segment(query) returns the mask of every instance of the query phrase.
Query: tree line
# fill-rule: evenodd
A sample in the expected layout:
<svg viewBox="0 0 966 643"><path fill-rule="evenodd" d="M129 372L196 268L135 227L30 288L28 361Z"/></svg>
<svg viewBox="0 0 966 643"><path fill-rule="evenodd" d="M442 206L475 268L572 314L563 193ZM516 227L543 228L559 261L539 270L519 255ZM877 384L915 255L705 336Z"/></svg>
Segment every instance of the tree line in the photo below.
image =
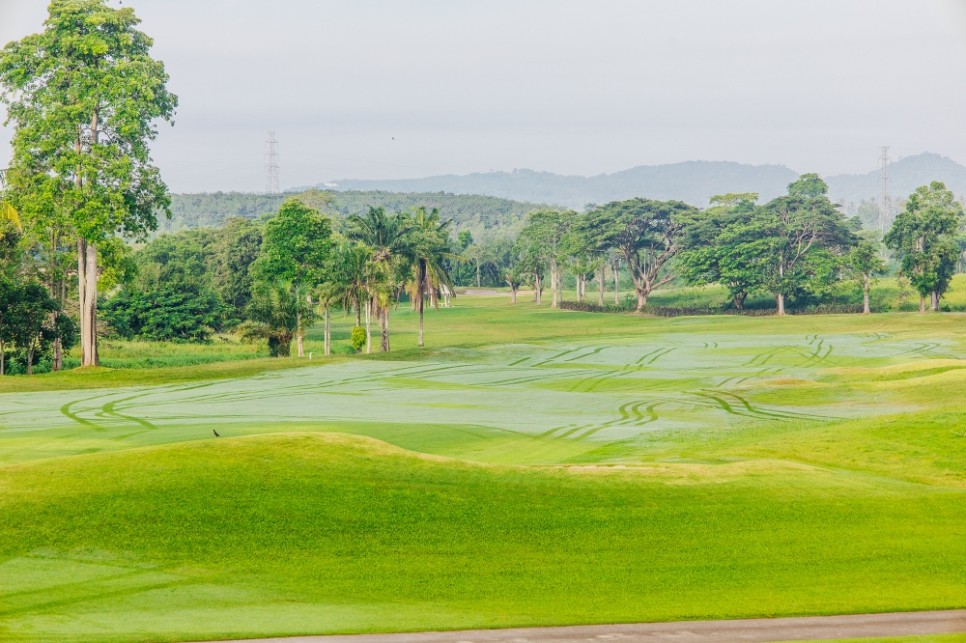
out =
<svg viewBox="0 0 966 643"><path fill-rule="evenodd" d="M963 225L963 208L940 181L916 189L882 241L863 233L859 219L847 219L828 198L828 187L817 174L805 174L788 186L787 194L760 205L755 193L731 193L712 197L709 206L702 210L678 201L660 201L638 198L592 207L586 212L547 210L532 213L512 249L513 260L504 266L505 283L514 291L524 282L533 285L539 302L544 281L548 279L552 306L558 306L562 296L562 270L567 269L573 275L578 301L586 296L586 286L592 279L598 283L598 304L603 306L606 271L616 277L621 265L628 274L639 312L654 291L672 282L693 285L718 284L726 288L733 307L740 311L751 293L768 293L774 298L776 314L785 315L789 302L822 301L837 283L852 278L862 284L864 312L869 313L869 291L874 278L886 273L885 249L891 250L898 263L898 273L907 279L920 297L920 310L936 309L955 272L959 251L957 236Z"/></svg>

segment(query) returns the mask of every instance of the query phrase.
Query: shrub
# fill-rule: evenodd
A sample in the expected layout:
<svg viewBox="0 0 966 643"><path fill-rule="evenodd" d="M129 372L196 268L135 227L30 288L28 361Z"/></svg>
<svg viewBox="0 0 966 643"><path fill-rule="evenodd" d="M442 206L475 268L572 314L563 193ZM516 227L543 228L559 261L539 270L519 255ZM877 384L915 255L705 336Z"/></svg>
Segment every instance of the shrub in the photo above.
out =
<svg viewBox="0 0 966 643"><path fill-rule="evenodd" d="M365 329L360 326L353 326L351 330L350 343L355 352L360 352L366 343L366 336Z"/></svg>

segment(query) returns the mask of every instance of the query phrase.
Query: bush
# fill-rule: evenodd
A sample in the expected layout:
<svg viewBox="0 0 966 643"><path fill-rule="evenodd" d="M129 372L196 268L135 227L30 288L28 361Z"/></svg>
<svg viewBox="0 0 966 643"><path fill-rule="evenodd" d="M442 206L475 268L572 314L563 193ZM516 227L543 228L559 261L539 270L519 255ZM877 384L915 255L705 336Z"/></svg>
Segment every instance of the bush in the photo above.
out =
<svg viewBox="0 0 966 643"><path fill-rule="evenodd" d="M360 352L366 343L366 336L365 329L360 326L353 326L351 330L350 343L355 352Z"/></svg>

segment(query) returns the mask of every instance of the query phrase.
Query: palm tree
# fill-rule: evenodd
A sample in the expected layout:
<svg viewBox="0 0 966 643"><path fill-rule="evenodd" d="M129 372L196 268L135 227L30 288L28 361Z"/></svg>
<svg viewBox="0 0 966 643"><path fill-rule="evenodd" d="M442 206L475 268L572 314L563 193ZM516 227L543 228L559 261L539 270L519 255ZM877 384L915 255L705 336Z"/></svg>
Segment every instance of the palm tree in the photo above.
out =
<svg viewBox="0 0 966 643"><path fill-rule="evenodd" d="M432 298L433 305L438 309L438 293L440 286L446 286L452 293L453 287L452 281L446 269L445 259L456 258L450 250L448 230L451 221L441 221L438 210L434 208L429 214L424 207L418 207L410 218L413 224L413 241L409 248L409 252L413 265L415 276L412 291L413 301L417 308L419 317L418 330L418 347L424 347L424 316L425 298L427 294Z"/></svg>
<svg viewBox="0 0 966 643"><path fill-rule="evenodd" d="M18 232L21 230L21 225L18 212L9 201L4 198L2 192L0 192L0 224L10 223ZM4 174L0 170L0 188L2 188L4 183ZM4 238L4 226L0 225L0 239Z"/></svg>
<svg viewBox="0 0 966 643"><path fill-rule="evenodd" d="M345 228L347 237L363 244L372 250L371 258L372 270L369 277L369 294L381 324L381 349L385 352L390 351L389 334L389 316L395 269L403 258L411 255L411 243L414 226L408 218L396 213L390 216L386 214L383 208L370 207L366 216L353 215L346 219Z"/></svg>
<svg viewBox="0 0 966 643"><path fill-rule="evenodd" d="M369 311L372 250L363 244L342 238L335 247L331 255L326 280L320 287L320 302L323 307L325 318L325 343L327 352L330 343L329 336L328 310L331 305L341 305L347 312L355 310L356 316L356 326L362 327L363 306ZM367 346L371 344L367 323Z"/></svg>
<svg viewBox="0 0 966 643"><path fill-rule="evenodd" d="M268 340L268 348L272 357L289 357L291 349L291 342L297 332L298 326L300 303L289 283L274 281L272 282L257 282L253 287L253 297L248 307L248 312L252 321L244 323L240 328L242 337L249 340L263 338Z"/></svg>

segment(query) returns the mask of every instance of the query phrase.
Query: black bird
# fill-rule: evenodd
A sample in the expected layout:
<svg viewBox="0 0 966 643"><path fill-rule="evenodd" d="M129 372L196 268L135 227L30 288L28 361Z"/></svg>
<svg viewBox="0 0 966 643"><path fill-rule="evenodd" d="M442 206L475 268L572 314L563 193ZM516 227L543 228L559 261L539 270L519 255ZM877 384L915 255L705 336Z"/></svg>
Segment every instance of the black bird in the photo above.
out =
<svg viewBox="0 0 966 643"><path fill-rule="evenodd" d="M215 438L220 437L220 434L216 431L218 430L212 429L212 431L214 435Z"/></svg>

